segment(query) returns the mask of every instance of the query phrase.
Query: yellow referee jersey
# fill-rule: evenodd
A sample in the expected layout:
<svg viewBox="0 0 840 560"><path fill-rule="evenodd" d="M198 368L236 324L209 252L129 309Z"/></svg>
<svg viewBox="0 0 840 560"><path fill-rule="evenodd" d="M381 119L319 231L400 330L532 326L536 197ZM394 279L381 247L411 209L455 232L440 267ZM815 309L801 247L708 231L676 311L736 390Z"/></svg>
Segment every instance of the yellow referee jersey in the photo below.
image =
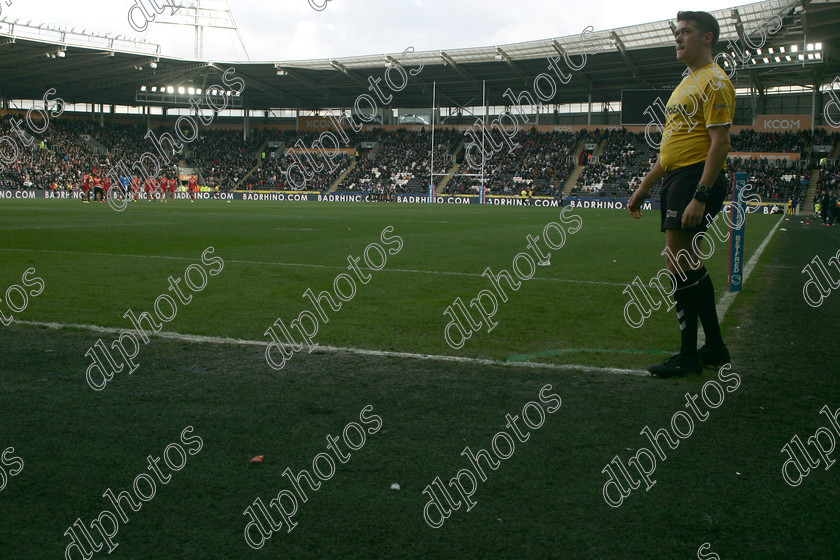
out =
<svg viewBox="0 0 840 560"><path fill-rule="evenodd" d="M734 87L724 71L716 63L712 62L693 73L687 73L670 97L666 107L666 122L660 152L660 164L665 171L671 171L705 161L712 141L706 128L732 124L735 112L735 96Z"/></svg>

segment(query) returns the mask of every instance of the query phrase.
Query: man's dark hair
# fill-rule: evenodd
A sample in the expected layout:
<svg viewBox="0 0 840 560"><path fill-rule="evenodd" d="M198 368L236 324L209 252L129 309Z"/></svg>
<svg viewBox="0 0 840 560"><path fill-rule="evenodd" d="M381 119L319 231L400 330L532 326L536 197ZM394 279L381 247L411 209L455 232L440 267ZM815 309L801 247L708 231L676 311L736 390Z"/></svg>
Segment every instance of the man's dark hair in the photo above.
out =
<svg viewBox="0 0 840 560"><path fill-rule="evenodd" d="M713 36L711 47L714 49L720 34L720 27L716 18L707 12L701 11L679 11L677 15L677 21L693 21L697 23L697 26L702 35L711 32Z"/></svg>

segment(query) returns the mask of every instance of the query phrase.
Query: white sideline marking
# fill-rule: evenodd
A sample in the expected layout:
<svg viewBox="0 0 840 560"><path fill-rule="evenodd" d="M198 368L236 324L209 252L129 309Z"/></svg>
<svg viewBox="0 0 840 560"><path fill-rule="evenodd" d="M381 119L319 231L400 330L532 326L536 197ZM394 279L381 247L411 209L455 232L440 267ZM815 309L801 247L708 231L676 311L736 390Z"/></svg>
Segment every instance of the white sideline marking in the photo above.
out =
<svg viewBox="0 0 840 560"><path fill-rule="evenodd" d="M280 219L286 219L291 222L296 221L304 221L315 218L320 219L345 220L346 217L339 215L324 216L320 215L306 215L304 218L284 216L275 214L251 214L247 212L235 212L236 214L248 217L263 217L275 220ZM219 212L182 211L173 211L172 214L187 214L194 215L199 214L219 216ZM434 223L456 224L474 226L481 226L482 224L475 222L447 221L441 220ZM528 224L500 222L494 222L494 226L505 226L516 227ZM428 224L428 220L420 219L401 218L399 222L415 222ZM376 216L359 216L354 219L365 220L381 220Z"/></svg>
<svg viewBox="0 0 840 560"><path fill-rule="evenodd" d="M743 286L749 277L766 247L783 220L785 216L783 215L761 243L744 268L742 283ZM720 323L722 323L726 313L733 302L740 292L732 292L726 291L717 303L716 308ZM705 334L703 329L699 329L698 338L698 343L701 345L705 343Z"/></svg>
<svg viewBox="0 0 840 560"><path fill-rule="evenodd" d="M53 229L76 228L90 228L113 227L139 227L163 225L175 225L177 222L160 222L156 223L152 222L138 222L136 223L115 223L111 224L95 223L86 224L66 225L22 226L0 226L0 230L18 230Z"/></svg>
<svg viewBox="0 0 840 560"><path fill-rule="evenodd" d="M142 258L187 261L196 261L191 257L183 257L159 255L139 255L57 250L6 248L0 248L0 251L53 253L58 254L83 255L127 258ZM297 267L320 268L342 270L347 270L347 267L301 263L289 263L225 259L225 263ZM387 267L378 272L385 271L405 273L453 276L461 276L482 278L482 274L445 271L435 271L391 268ZM596 281L549 278L539 278L535 277L531 280L566 283L618 286L624 287L624 284ZM369 271L375 270L365 267L358 268Z"/></svg>
<svg viewBox="0 0 840 560"><path fill-rule="evenodd" d="M491 366L521 367L536 369L550 369L564 371L591 372L649 377L648 371L565 364L559 364L528 362L504 362L495 360L454 356L385 351L317 345L314 351L324 353L345 353L369 356L399 358L473 364ZM158 333L146 332L147 336L154 336L193 343L222 344L245 346L268 346L267 341L254 341L223 337L215 337L199 335L193 335L162 331ZM122 329L82 324L68 324L53 322L26 321L14 319L15 324L43 327L59 330L68 328L86 330L94 332L117 335L124 332L139 334L139 331L132 329Z"/></svg>

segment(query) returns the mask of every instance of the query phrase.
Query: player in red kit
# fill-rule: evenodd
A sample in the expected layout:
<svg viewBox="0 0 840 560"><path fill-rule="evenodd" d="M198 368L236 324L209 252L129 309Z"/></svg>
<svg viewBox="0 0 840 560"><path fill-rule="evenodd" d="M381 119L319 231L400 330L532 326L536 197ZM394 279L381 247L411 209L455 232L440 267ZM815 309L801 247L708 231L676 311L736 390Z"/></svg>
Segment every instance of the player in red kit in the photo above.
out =
<svg viewBox="0 0 840 560"><path fill-rule="evenodd" d="M176 191L178 184L178 183L177 179L173 177L169 179L168 183L169 189L169 198L174 201L174 195Z"/></svg>
<svg viewBox="0 0 840 560"><path fill-rule="evenodd" d="M152 179L146 179L144 182L144 186L146 194L147 201L151 202L152 198L151 199L151 195L153 187Z"/></svg>
<svg viewBox="0 0 840 560"><path fill-rule="evenodd" d="M85 174L82 179L83 203L89 203L90 199L91 180L91 176L89 174Z"/></svg>
<svg viewBox="0 0 840 560"><path fill-rule="evenodd" d="M106 198L109 196L109 192L112 186L110 178L106 177L103 181L104 195L103 200L99 201L104 203L104 198Z"/></svg>
<svg viewBox="0 0 840 560"><path fill-rule="evenodd" d="M93 182L94 200L99 201L103 200L103 196L102 179L97 170L95 170L94 173Z"/></svg>
<svg viewBox="0 0 840 560"><path fill-rule="evenodd" d="M198 189L197 183L197 179L195 176L191 176L188 182L188 186L190 193L191 201L194 202L195 198L195 193Z"/></svg>

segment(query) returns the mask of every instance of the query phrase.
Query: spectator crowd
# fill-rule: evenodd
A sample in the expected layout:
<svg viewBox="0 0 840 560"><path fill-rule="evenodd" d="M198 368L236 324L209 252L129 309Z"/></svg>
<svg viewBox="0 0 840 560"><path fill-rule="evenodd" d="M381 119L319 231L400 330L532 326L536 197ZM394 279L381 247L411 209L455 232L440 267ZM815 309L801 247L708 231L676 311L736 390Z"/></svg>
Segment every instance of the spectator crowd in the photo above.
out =
<svg viewBox="0 0 840 560"><path fill-rule="evenodd" d="M494 154L489 148L484 170L488 194L519 194L523 189L539 196L560 196L576 162L576 149L589 142L602 148L586 158L571 195L623 198L630 195L656 160L657 152L648 145L643 134L622 129L594 130L576 132L539 132L533 129L521 131L512 138L516 146L511 152L506 146ZM80 119L53 119L44 134L25 136L32 141L30 146L12 130L10 119L23 115L0 116L0 135L17 139L18 155L10 162L8 143L4 155L7 161L0 165L0 188L13 189L78 189L83 176L96 172L104 176L120 159L130 166L145 152L156 153L143 125L114 122L97 123ZM254 130L245 141L241 130L203 129L196 140L187 144L171 159L180 166L196 168L203 185L224 190L293 190L285 173L296 161L324 162L315 152L287 154L287 148L314 145L320 133L303 133L292 130ZM307 169L305 190L327 191L342 177L338 190L395 193L427 193L432 168L431 133L427 128L388 130L373 127L357 133L347 129L348 142L342 145L343 153L333 160L338 168ZM839 135L825 132L767 133L745 130L733 135L731 152L748 151L777 152L798 152L806 157L798 161L728 158L729 172L743 171L764 201L803 200L810 182L809 159L812 144L835 145ZM436 129L433 183L437 188L456 163L464 160L465 135L457 129ZM476 170L463 164L446 185L446 194L477 193L482 181ZM840 191L840 169L835 163L824 166L817 187L817 198ZM174 134L173 125L154 128L155 135ZM175 176L173 167L162 169L164 175ZM267 148L267 142L277 142L279 147Z"/></svg>
<svg viewBox="0 0 840 560"><path fill-rule="evenodd" d="M533 129L520 132L511 139L517 146L512 152L505 146L495 154L488 157L484 171L488 194L518 194L524 189L532 191L536 196L559 196L574 166L574 153L584 133L553 132L539 132ZM477 193L481 183L481 178L464 175L454 176L446 186L446 192L451 194ZM480 172L465 165L461 168L467 173L475 174ZM487 153L492 155L492 150L487 149Z"/></svg>
<svg viewBox="0 0 840 560"><path fill-rule="evenodd" d="M636 189L655 162L658 154L649 146L645 139L644 133L635 133L622 129L610 129L595 135L590 135L589 141L599 143L607 140L596 162L585 165L578 177L576 187L571 191L571 195L609 197L627 197Z"/></svg>
<svg viewBox="0 0 840 560"><path fill-rule="evenodd" d="M840 162L835 160L822 166L815 194L815 214L827 225L836 225L840 219Z"/></svg>
<svg viewBox="0 0 840 560"><path fill-rule="evenodd" d="M804 160L764 159L743 159L731 156L728 160L728 169L729 173L744 172L748 174L748 184L753 186L752 192L757 193L764 202L777 202L786 204L791 200L802 201L807 191L810 179L810 172Z"/></svg>

